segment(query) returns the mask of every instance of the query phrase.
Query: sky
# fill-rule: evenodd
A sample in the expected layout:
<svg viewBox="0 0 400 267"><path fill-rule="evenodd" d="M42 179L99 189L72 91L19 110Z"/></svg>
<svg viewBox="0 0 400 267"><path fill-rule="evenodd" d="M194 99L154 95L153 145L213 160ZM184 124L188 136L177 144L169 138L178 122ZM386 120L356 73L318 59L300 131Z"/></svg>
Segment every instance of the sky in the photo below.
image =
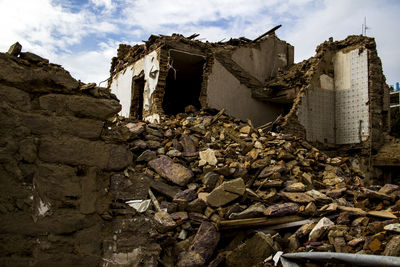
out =
<svg viewBox="0 0 400 267"><path fill-rule="evenodd" d="M180 33L187 36L197 32L201 35L196 39L203 41L221 41L244 36L252 40L277 25L283 25L276 33L279 38L286 41L295 47L295 62L299 62L314 55L316 46L332 37L336 40L341 40L350 35L359 35L362 31L362 25L366 16L368 29L367 35L375 38L379 55L382 61L384 72L388 85L400 80L400 48L400 28L397 23L400 12L400 1L394 0L146 0L0 0L0 52L6 52L10 46L17 41L22 45L24 51L32 52L48 59L53 63L60 64L71 73L73 77L87 83L94 82L98 84L108 78L112 57L116 56L118 45L124 43L133 45L142 43L152 34L165 34Z"/></svg>

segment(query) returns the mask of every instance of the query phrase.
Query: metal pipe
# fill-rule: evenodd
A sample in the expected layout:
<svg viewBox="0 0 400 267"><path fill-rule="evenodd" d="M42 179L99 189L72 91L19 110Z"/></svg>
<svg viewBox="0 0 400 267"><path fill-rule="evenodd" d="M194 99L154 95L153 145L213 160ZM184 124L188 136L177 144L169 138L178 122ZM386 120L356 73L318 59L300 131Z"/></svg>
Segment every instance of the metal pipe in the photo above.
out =
<svg viewBox="0 0 400 267"><path fill-rule="evenodd" d="M400 257L386 256L375 255L359 254L344 253L326 252L301 252L297 253L287 253L280 256L285 259L282 263L284 267L295 266L293 263L299 261L304 261L308 260L329 263L335 262L349 264L354 264L358 266L375 266L373 267L382 266L400 266ZM286 261L289 261L289 264L285 264Z"/></svg>

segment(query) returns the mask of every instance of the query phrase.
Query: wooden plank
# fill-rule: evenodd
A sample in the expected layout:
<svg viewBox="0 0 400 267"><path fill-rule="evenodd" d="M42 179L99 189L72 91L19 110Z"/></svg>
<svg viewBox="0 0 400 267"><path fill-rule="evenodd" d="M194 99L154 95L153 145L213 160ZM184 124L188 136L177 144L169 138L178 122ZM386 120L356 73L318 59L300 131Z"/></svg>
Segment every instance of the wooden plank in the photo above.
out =
<svg viewBox="0 0 400 267"><path fill-rule="evenodd" d="M219 222L218 226L220 230L224 230L241 228L258 227L265 226L269 226L286 223L304 220L305 219L299 216L284 216L286 217L267 218L269 217L252 218L246 219L228 220L224 220Z"/></svg>
<svg viewBox="0 0 400 267"><path fill-rule="evenodd" d="M261 39L265 36L269 34L273 33L283 25L278 25L268 31L261 35L252 41L255 42Z"/></svg>
<svg viewBox="0 0 400 267"><path fill-rule="evenodd" d="M223 109L222 109L215 115L214 116L208 125L204 125L206 126L210 126L218 120L221 115L222 117L222 115L225 111L224 107Z"/></svg>

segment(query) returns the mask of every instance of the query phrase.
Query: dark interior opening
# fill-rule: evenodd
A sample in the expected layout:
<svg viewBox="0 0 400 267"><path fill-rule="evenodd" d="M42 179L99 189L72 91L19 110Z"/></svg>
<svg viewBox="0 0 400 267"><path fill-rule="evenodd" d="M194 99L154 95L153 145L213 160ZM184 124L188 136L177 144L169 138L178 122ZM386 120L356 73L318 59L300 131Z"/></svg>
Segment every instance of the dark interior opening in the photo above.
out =
<svg viewBox="0 0 400 267"><path fill-rule="evenodd" d="M133 78L132 83L132 98L130 114L131 117L134 117L140 120L142 120L143 108L143 96L145 83L144 76L143 74L141 75Z"/></svg>
<svg viewBox="0 0 400 267"><path fill-rule="evenodd" d="M162 106L166 115L175 115L184 112L186 106L192 105L198 109L202 108L201 107L199 99L203 77L203 66L205 62L204 57L174 50L169 50L172 68L170 68L167 76L164 96Z"/></svg>

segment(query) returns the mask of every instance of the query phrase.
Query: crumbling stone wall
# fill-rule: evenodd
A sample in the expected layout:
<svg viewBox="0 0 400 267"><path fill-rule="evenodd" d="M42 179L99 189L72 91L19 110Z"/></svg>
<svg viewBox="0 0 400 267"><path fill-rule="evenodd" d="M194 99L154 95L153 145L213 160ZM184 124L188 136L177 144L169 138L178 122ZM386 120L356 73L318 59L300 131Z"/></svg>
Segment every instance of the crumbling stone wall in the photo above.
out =
<svg viewBox="0 0 400 267"><path fill-rule="evenodd" d="M197 108L208 109L219 109L224 108L227 113L242 119L251 119L255 125L262 125L283 112L281 106L265 104L252 98L253 89L262 88L265 80L275 76L278 70L287 66L293 64L293 46L279 39L273 34L256 41L252 41L246 38L232 39L226 42L210 43L192 39L198 35L187 37L177 34L170 36L159 36L151 35L145 44L131 47L126 45L120 45L117 57L113 59L110 73L109 88L117 94L119 89L114 88L119 86L116 78L152 52L157 51L159 65L156 88L151 95L144 94L145 100L149 98L150 108L143 110L143 119L152 122L159 121L160 115L171 113L165 110L163 104L168 103L168 81L168 74L172 70L182 73L184 67L180 66L178 57L174 58L170 51L181 52L189 57L195 56L204 58L203 70L199 77L201 83L200 91L197 97L197 87L185 81L185 85L175 86L181 88L185 87L196 94L194 104L190 96L187 100L183 94L181 104L186 107L192 105ZM234 97L225 97L226 95L233 96L239 93L244 100L239 103ZM121 90L130 91L129 86L121 86ZM141 106L138 102L133 99L132 106ZM223 65L215 67L217 61ZM176 64L177 69L174 68L174 59Z"/></svg>
<svg viewBox="0 0 400 267"><path fill-rule="evenodd" d="M110 176L114 173L125 168L132 160L131 152L122 144L115 143L104 127L106 120L114 116L121 108L117 100L112 97L106 89L80 83L71 77L69 73L59 66L30 53L21 53L19 57L0 53L0 175L1 179L0 196L0 266L97 266L101 261L104 234L111 217L108 211L110 202L109 190Z"/></svg>
<svg viewBox="0 0 400 267"><path fill-rule="evenodd" d="M283 90L296 92L296 96L293 100L293 104L291 109L284 119L282 126L283 131L292 133L298 136L309 139L306 131L311 131L299 120L299 111L304 103L304 100L306 96L316 90L320 90L319 78L324 74L330 77L336 77L333 61L337 52L341 51L347 53L358 48L360 54L367 49L368 53L368 92L369 134L359 143L340 145L344 151L351 149L362 150L364 154L368 154L371 150L376 150L381 147L389 130L388 106L388 90L382 70L381 62L377 54L376 45L373 38L362 36L350 36L342 41L327 41L317 47L315 56L305 61L294 65L287 70L281 73L274 79L268 82L266 87L261 91L255 92L257 97L264 100L273 99ZM338 149L337 142L329 143L323 143L322 141L317 144L320 148L328 149L331 148ZM289 99L289 93L285 96ZM336 130L337 125L333 125Z"/></svg>
<svg viewBox="0 0 400 267"><path fill-rule="evenodd" d="M382 70L382 64L377 52L375 43L372 39L366 46L369 52L368 57L369 66L368 67L369 84L370 110L371 134L372 149L375 151L382 147L385 141L385 137L390 131L390 116L389 112L390 106L389 104L390 100L389 88Z"/></svg>

